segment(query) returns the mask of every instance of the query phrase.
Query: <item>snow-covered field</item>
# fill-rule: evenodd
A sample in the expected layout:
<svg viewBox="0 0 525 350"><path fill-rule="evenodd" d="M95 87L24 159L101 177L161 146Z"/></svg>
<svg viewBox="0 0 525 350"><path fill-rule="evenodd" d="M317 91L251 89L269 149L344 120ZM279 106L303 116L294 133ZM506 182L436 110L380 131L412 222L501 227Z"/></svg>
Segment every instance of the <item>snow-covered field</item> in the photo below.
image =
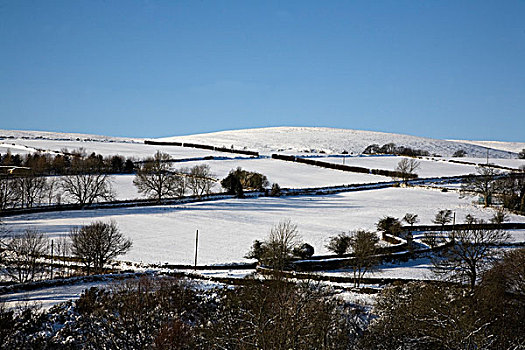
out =
<svg viewBox="0 0 525 350"><path fill-rule="evenodd" d="M438 189L414 187L379 189L330 195L231 199L181 205L57 212L15 216L4 219L12 234L18 234L27 228L36 228L52 239L67 235L72 227L88 224L96 220L115 220L124 234L133 240L133 248L120 260L148 264L194 264L195 232L199 230L199 265L227 264L250 261L244 257L254 241L266 238L272 226L287 218L296 223L303 240L314 246L316 254L327 254L326 244L331 236L357 229L374 230L376 221L387 215L400 218L407 212L418 214L421 224L431 224L438 209L449 209L455 212L457 222L462 222L467 214L488 220L495 211L471 203L475 198L459 198L457 191L442 192ZM479 163L486 163L487 146L491 163L518 169L525 164L525 160L517 160L517 153L525 147L523 142L456 141L437 140L413 136L364 131L323 128L292 128L282 127L231 131L160 139L254 150L264 155L257 159L238 155L184 147L144 145L144 139L65 133L0 130L0 153L27 154L38 151L56 154L66 149L71 151L83 148L87 154L94 152L106 156L117 155L139 159L151 156L158 150L169 153L172 158L184 160L212 156L221 159L178 162L173 165L175 169L208 163L215 177L220 180L237 167L265 174L269 181L288 188L318 187L389 181L388 177L353 173L271 159L267 156L274 153L314 156L323 161L392 171L403 157L387 156L359 156L368 145L392 143L423 150L444 156L420 159L419 177L455 176L475 173L475 166L451 163L449 159ZM92 282L42 289L3 296L9 308L19 303L40 304L45 308L66 300L77 298L85 288L107 284L107 282ZM428 258L420 258L400 264L384 264L372 277L421 279L433 278ZM118 199L132 199L141 197L132 183L134 175L118 175L111 178ZM253 271L237 270L211 270L199 272L205 277L227 277L240 278ZM511 230L511 243L525 242L525 230ZM367 304L372 306L374 297L346 291L342 295L354 299L367 298ZM466 150L468 158L449 158L458 149ZM328 275L350 275L347 270L322 272ZM511 222L525 222L525 216L510 215ZM218 182L214 190L220 191ZM455 189L459 185L446 185ZM343 157L343 150L350 154Z"/></svg>
<svg viewBox="0 0 525 350"><path fill-rule="evenodd" d="M43 213L6 218L6 223L16 233L30 227L39 229L51 238L67 235L71 227L90 223L95 220L115 220L123 232L133 240L135 246L121 259L135 262L192 264L194 257L195 231L199 229L199 264L215 264L247 261L244 257L254 240L265 239L273 225L284 219L289 219L296 223L303 240L313 245L317 254L328 254L325 245L330 237L342 232L361 228L373 230L377 220L386 215L401 217L408 212L419 214L421 224L430 224L438 209L452 209L456 214L457 222L461 222L467 213L487 220L492 216L493 210L470 204L472 199L458 197L458 193L416 188L390 188L377 190L343 193L334 195L273 198L268 197L245 199L232 199L173 206L166 206ZM511 214L511 222L524 222L525 218Z"/></svg>
<svg viewBox="0 0 525 350"><path fill-rule="evenodd" d="M0 141L0 153L7 153L8 149L12 154L20 153L21 154L33 153L43 149L45 151L41 153L60 153L66 149L70 152L82 148L87 155L95 152L104 156L119 155L130 158L141 159L152 156L158 151L170 154L171 157L175 159L199 158L208 156L221 157L239 157L239 155L229 154L207 150L175 146L167 146L147 145L142 142L114 142L92 141L56 140L38 140L16 139L14 140L6 140Z"/></svg>
<svg viewBox="0 0 525 350"><path fill-rule="evenodd" d="M222 160L201 161L180 163L175 165L185 167L190 167L200 164L207 164L216 178L221 179L227 176L230 170L240 167L245 170L258 172L266 175L270 183L278 183L281 187L294 188L333 186L347 184L379 182L386 181L390 181L390 178L377 175L355 173L318 167L297 163L265 158L260 159Z"/></svg>

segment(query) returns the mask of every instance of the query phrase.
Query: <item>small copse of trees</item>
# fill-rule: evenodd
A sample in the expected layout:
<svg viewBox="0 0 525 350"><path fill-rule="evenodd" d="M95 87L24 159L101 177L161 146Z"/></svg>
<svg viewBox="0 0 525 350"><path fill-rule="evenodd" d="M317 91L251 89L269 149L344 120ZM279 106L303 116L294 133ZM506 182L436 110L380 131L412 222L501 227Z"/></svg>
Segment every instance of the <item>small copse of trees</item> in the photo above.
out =
<svg viewBox="0 0 525 350"><path fill-rule="evenodd" d="M238 168L229 172L228 176L221 181L222 187L226 189L229 194L233 194L238 197L242 197L245 190L251 190L262 191L269 186L269 183L266 176L262 174L255 172L248 171L238 167Z"/></svg>

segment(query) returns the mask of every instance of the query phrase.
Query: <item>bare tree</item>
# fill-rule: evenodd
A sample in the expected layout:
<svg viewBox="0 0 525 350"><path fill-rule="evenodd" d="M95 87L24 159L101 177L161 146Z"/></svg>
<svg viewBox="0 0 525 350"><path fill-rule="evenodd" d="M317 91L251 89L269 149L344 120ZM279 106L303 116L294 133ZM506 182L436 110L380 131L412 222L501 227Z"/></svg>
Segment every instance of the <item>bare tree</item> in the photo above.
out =
<svg viewBox="0 0 525 350"><path fill-rule="evenodd" d="M210 194L213 187L216 181L217 181L211 171L209 165L204 164L202 165L197 165L191 168L188 175L188 188L192 191L193 195L200 197L205 194Z"/></svg>
<svg viewBox="0 0 525 350"><path fill-rule="evenodd" d="M496 181L494 187L496 190L496 194L501 201L503 206L508 209L518 211L525 214L525 168L521 168L519 172L514 172L506 176L499 177Z"/></svg>
<svg viewBox="0 0 525 350"><path fill-rule="evenodd" d="M509 220L509 218L507 214L504 210L503 208L498 208L491 218L490 217L490 222L496 224L501 224Z"/></svg>
<svg viewBox="0 0 525 350"><path fill-rule="evenodd" d="M287 219L280 221L277 225L273 226L267 239L263 242L256 241L253 247L257 249L256 244L258 243L258 257L261 263L264 265L272 267L275 271L282 271L288 266L293 256L293 250L300 242L299 232L298 234L297 226Z"/></svg>
<svg viewBox="0 0 525 350"><path fill-rule="evenodd" d="M60 182L54 177L50 177L47 181L45 189L45 199L47 200L47 204L49 205L53 204L54 199L55 200L60 196L59 193ZM60 204L58 200L57 199L57 204Z"/></svg>
<svg viewBox="0 0 525 350"><path fill-rule="evenodd" d="M23 283L34 280L36 277L44 271L44 266L39 260L40 257L45 254L48 243L44 235L38 231L33 229L28 229L21 235L12 237L7 246L7 254L6 269L9 276L19 283Z"/></svg>
<svg viewBox="0 0 525 350"><path fill-rule="evenodd" d="M416 223L419 222L418 216L417 214L407 213L406 213L402 220L403 220L412 226Z"/></svg>
<svg viewBox="0 0 525 350"><path fill-rule="evenodd" d="M329 243L325 246L328 250L333 252L338 255L343 255L348 252L351 242L352 238L348 233L342 232L344 233L341 233L336 236L330 238Z"/></svg>
<svg viewBox="0 0 525 350"><path fill-rule="evenodd" d="M163 199L167 197L173 197L181 194L181 186L182 188L182 196L184 191L185 182L183 177L175 175L171 170L171 158L169 154L158 151L152 158L149 158L137 171L137 173L133 182L139 192L150 198L155 199L160 202Z"/></svg>
<svg viewBox="0 0 525 350"><path fill-rule="evenodd" d="M10 174L0 174L0 210L6 209L13 205L16 201L14 179Z"/></svg>
<svg viewBox="0 0 525 350"><path fill-rule="evenodd" d="M394 217L386 216L382 218L376 223L377 230L381 232L382 232L383 239L385 239L385 235L388 234L396 236L400 235L402 231L402 227L400 222L399 219L398 219Z"/></svg>
<svg viewBox="0 0 525 350"><path fill-rule="evenodd" d="M5 260L6 249L8 244L8 240L9 230L5 223L3 222L1 218L0 219L0 266L2 266Z"/></svg>
<svg viewBox="0 0 525 350"><path fill-rule="evenodd" d="M372 270L377 266L378 262L376 255L378 251L378 245L379 239L377 235L373 232L361 230L358 230L352 233L350 245L352 251L353 257L350 263L353 271L354 281L354 286L359 287L363 277L367 272Z"/></svg>
<svg viewBox="0 0 525 350"><path fill-rule="evenodd" d="M491 167L485 166L478 166L476 170L478 174L467 177L461 186L461 193L462 197L474 194L480 195L484 202L484 206L489 206L492 202L492 197L496 190L497 185L496 178L499 174L499 171Z"/></svg>
<svg viewBox="0 0 525 350"><path fill-rule="evenodd" d="M400 175L404 182L405 182L411 178L417 177L416 171L420 166L420 162L412 158L404 158L399 161L395 170L400 173Z"/></svg>
<svg viewBox="0 0 525 350"><path fill-rule="evenodd" d="M435 217L432 221L433 223L441 225L441 231L442 233L444 229L444 225L445 225L451 222L452 222L452 211L448 209L442 209L444 210L439 210Z"/></svg>
<svg viewBox="0 0 525 350"><path fill-rule="evenodd" d="M77 162L73 169L74 174L62 177L60 181L60 186L65 196L74 202L81 205L90 205L100 200L112 200L114 197L114 193L111 186L111 177L107 174L103 173L99 168L96 160L85 160Z"/></svg>
<svg viewBox="0 0 525 350"><path fill-rule="evenodd" d="M62 261L61 273L64 277L68 275L67 271L68 271L67 259L71 252L71 243L68 236L62 236L55 241L55 245L54 258L57 258Z"/></svg>
<svg viewBox="0 0 525 350"><path fill-rule="evenodd" d="M45 191L47 187L47 179L42 176L38 176L33 173L29 173L24 175L16 177L14 181L14 187L15 195L18 201L18 205L23 208L30 208L42 202L44 197L46 193Z"/></svg>
<svg viewBox="0 0 525 350"><path fill-rule="evenodd" d="M125 238L118 228L116 222L112 221L107 223L100 221L96 221L88 225L71 229L70 233L71 245L71 251L73 255L81 259L87 270L87 274L90 274L92 268L97 272L101 272L106 264L112 259L129 251L132 245L132 241Z"/></svg>
<svg viewBox="0 0 525 350"><path fill-rule="evenodd" d="M482 273L490 267L492 262L500 256L500 252L495 247L504 243L508 240L509 236L507 232L497 229L488 229L483 226L483 220L474 220L474 223L464 229L456 230L450 233L448 240L453 244L447 249L442 251L433 261L433 269L435 273L440 274L450 280L462 282L468 282L472 290Z"/></svg>

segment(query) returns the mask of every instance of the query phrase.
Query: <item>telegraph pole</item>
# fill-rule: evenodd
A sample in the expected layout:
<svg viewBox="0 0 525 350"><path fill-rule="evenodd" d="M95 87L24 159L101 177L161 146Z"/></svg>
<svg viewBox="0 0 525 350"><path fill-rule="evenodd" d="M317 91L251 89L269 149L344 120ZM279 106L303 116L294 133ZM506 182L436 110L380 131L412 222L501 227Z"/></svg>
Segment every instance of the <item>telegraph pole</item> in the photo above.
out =
<svg viewBox="0 0 525 350"><path fill-rule="evenodd" d="M53 279L53 268L54 252L54 240L51 240L51 259L50 274L51 279Z"/></svg>
<svg viewBox="0 0 525 350"><path fill-rule="evenodd" d="M195 262L194 264L196 270L197 265L198 249L198 238L199 232L200 231L196 230L196 235L195 252Z"/></svg>

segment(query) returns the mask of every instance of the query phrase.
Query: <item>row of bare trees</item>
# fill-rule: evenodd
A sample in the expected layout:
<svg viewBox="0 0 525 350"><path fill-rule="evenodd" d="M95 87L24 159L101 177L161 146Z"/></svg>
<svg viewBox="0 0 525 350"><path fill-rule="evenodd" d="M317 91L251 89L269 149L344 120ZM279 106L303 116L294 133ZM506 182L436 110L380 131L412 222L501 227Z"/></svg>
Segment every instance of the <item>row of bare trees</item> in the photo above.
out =
<svg viewBox="0 0 525 350"><path fill-rule="evenodd" d="M0 175L0 210L11 208L30 208L45 204L60 204L64 202L88 205L101 201L109 201L115 199L115 192L113 188L113 177L96 166L95 160L78 162L73 173L63 176L43 176L31 168L14 168ZM184 196L188 193L198 197L210 194L217 180L212 173L208 164L196 165L190 168L173 169L171 157L165 153L158 152L152 157L147 159L137 169L135 178L133 182L140 193L149 198L159 200L167 198Z"/></svg>
<svg viewBox="0 0 525 350"><path fill-rule="evenodd" d="M18 174L6 174L0 175L0 210L11 208L31 208L40 205L60 204L64 202L76 203L82 205L89 205L102 200L112 200L115 194L112 185L110 175L99 173L80 173L72 175L57 177L49 177L39 176L29 172Z"/></svg>
<svg viewBox="0 0 525 350"><path fill-rule="evenodd" d="M209 166L205 164L201 165L196 165L191 168L172 169L172 159L168 154L158 151L152 158L148 158L142 165L138 167L136 175L133 182L139 192L149 198L159 201L166 198L184 196L189 190L192 195L199 197L210 194L217 180L212 173Z"/></svg>

